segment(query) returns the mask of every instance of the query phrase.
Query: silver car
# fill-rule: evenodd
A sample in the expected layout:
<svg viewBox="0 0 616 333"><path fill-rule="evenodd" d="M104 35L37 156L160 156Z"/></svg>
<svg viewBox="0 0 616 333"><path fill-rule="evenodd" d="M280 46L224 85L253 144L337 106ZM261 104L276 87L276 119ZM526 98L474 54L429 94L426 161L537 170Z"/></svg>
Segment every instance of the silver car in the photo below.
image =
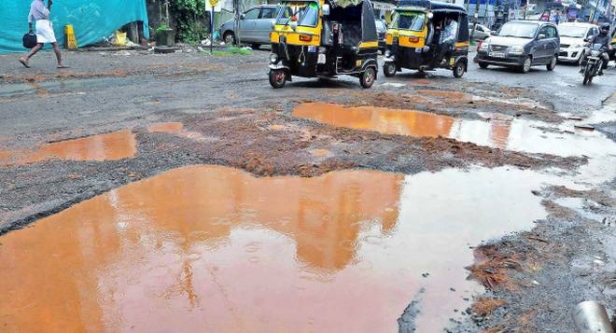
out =
<svg viewBox="0 0 616 333"><path fill-rule="evenodd" d="M472 37L473 40L484 40L489 37L491 36L491 32L489 28L483 25L477 23L474 33ZM473 33L473 28L471 23L469 30L469 35Z"/></svg>
<svg viewBox="0 0 616 333"><path fill-rule="evenodd" d="M274 5L262 5L250 9L240 15L239 30L239 38L241 43L251 44L252 48L257 49L262 44L270 44L270 34L272 27L277 15L278 6ZM231 19L220 26L219 31L220 35L226 44L237 44L238 34L235 30L235 19Z"/></svg>

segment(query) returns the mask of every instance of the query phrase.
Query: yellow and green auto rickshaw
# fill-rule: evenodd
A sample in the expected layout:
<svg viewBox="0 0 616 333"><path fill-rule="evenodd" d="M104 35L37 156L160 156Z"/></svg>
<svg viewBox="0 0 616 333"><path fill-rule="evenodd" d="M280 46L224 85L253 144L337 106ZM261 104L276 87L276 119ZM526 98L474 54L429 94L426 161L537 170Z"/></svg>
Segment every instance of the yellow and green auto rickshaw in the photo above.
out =
<svg viewBox="0 0 616 333"><path fill-rule="evenodd" d="M339 75L350 75L358 77L362 88L370 88L377 78L377 67L378 38L373 9L369 0L346 0L342 1L324 0L295 0L281 2L277 17L271 34L272 50L269 67L269 82L273 88L282 88L287 80L292 81L292 76L328 78L333 78Z"/></svg>
<svg viewBox="0 0 616 333"><path fill-rule="evenodd" d="M399 2L395 10L394 17L388 29L386 36L386 48L383 69L385 76L390 77L403 69L419 70L420 72L442 68L451 70L456 78L462 77L467 70L468 64L469 32L468 16L465 9L461 6L447 3L425 0L404 0ZM445 39L448 33L451 40ZM453 21L453 25L447 27Z"/></svg>

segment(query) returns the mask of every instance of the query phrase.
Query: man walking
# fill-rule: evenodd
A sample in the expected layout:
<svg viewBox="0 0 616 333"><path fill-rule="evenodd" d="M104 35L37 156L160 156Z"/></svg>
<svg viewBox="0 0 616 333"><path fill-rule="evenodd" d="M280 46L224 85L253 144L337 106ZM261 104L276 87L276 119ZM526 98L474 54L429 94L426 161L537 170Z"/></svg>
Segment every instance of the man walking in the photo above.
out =
<svg viewBox="0 0 616 333"><path fill-rule="evenodd" d="M52 0L48 0L48 5L45 7L43 0L33 0L28 17L29 28L30 32L33 32L33 21L35 21L36 27L37 45L24 57L20 57L19 60L25 68L30 68L29 63L30 58L34 56L39 50L41 50L45 43L51 43L57 59L57 68L67 68L69 67L63 64L60 49L55 36L51 22L49 19L50 12L52 4Z"/></svg>

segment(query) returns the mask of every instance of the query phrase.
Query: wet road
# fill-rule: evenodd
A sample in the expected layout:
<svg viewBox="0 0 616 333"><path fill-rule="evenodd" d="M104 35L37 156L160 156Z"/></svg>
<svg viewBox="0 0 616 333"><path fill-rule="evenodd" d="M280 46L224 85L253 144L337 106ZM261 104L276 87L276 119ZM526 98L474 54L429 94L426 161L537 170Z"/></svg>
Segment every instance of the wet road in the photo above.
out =
<svg viewBox="0 0 616 333"><path fill-rule="evenodd" d="M268 52L264 50L255 53L246 64L239 66L236 70L225 75L219 75L219 70L183 75L148 75L92 78L85 74L79 79L72 79L70 74L66 79L37 81L36 75L33 82L0 86L0 108L4 117L11 120L0 122L0 132L8 134L19 133L32 128L46 129L67 126L97 124L104 122L122 121L127 119L170 110L182 110L186 112L214 109L230 102L236 107L262 105L272 101L307 97L306 88L322 88L329 93L347 89L356 90L360 89L356 78L342 77L338 81L318 82L312 79L297 78L283 89L273 91L267 81L266 67ZM428 77L438 86L453 88L466 82L478 82L488 84L492 82L513 88L520 87L531 88L537 91L537 98L547 100L559 110L583 115L601 106L601 102L611 96L615 88L611 82L616 75L616 69L610 68L605 76L599 78L589 86L583 86L576 66L560 65L551 73L540 67L535 68L528 74L519 74L513 70L491 67L486 70L479 69L475 64L471 64L468 72L462 80L454 80L450 71L442 70L428 73ZM380 76L374 87L378 89L391 89L391 84L409 84L420 79L415 72L405 71L392 78ZM185 65L187 73L193 72L190 67ZM155 63L161 63L160 59L152 58ZM95 59L97 55L86 55Z"/></svg>
<svg viewBox="0 0 616 333"><path fill-rule="evenodd" d="M583 87L576 66L558 66L553 73L539 67L526 74L500 69L479 70L474 64L464 78L456 81L448 71L438 71L421 78L409 71L390 79L380 78L372 89L387 99L413 92L409 105L421 104L421 98L436 112L414 111L409 107L341 106L328 99L356 102L363 92L353 77L331 82L299 79L280 90L271 90L266 75L267 51L260 51L243 61L202 65L203 58L189 55L141 56L119 60L94 54L72 55L75 64L83 63L85 73L56 74L43 69L20 82L0 85L0 173L4 198L33 185L50 188L29 196L62 207L61 211L36 221L29 227L0 237L0 294L9 295L0 305L0 326L20 332L38 331L42 325L52 332L89 330L114 332L187 331L226 331L396 332L402 313L419 312L406 323L420 332L438 332L465 318L467 309L483 289L476 281L466 280L478 243L528 229L551 214L539 192L549 185L590 191L615 178L616 144L600 132L574 128L580 120L557 118L549 107L586 118L583 123L615 121L614 104L592 114L616 89L610 80L616 73L613 69L589 87ZM293 167L291 174L331 159L354 170L332 171L312 178L272 174L264 149L285 160L306 159ZM396 141L408 146L426 146L427 155L459 157L467 163L438 168L419 165L411 175L392 172L394 163L430 161L418 150L389 155ZM561 161L560 157L588 158L581 168L531 168L529 161ZM496 168L480 167L472 152L492 162L507 151L530 155ZM550 115L528 113L521 117L499 111L515 107L546 110ZM105 66L121 66L121 72L102 73L88 61L98 60ZM223 154L232 155L234 167L196 164L203 160L222 165ZM370 171L357 154L379 160ZM152 66L151 71L129 74L130 67ZM236 140L204 124L221 128L229 127ZM293 152L280 150L279 141L288 144ZM498 89L505 98L486 94ZM408 304L415 299L422 305L416 309ZM438 114L441 108L453 108L446 115ZM16 75L17 69L8 68L5 75ZM470 114L468 105L481 106ZM241 141L247 145L227 150ZM369 143L382 139L369 151ZM78 188L70 182L83 179Z"/></svg>

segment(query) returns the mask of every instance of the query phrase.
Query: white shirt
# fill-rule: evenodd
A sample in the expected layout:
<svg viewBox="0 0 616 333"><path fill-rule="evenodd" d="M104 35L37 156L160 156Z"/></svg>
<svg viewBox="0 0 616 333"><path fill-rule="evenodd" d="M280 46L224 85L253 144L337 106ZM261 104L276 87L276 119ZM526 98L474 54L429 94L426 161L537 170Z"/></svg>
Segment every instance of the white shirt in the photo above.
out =
<svg viewBox="0 0 616 333"><path fill-rule="evenodd" d="M449 41L455 41L457 36L458 24L455 20L451 20L451 23L446 26L445 27L442 32L440 38L442 43Z"/></svg>

